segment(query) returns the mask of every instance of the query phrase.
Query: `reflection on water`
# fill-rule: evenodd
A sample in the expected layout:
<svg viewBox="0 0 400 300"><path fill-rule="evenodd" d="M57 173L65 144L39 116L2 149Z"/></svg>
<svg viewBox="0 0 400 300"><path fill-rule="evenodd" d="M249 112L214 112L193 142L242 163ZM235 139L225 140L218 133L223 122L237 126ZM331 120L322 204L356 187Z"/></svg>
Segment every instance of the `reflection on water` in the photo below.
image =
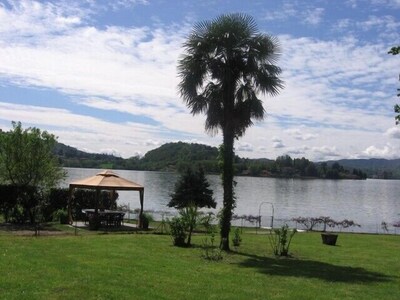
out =
<svg viewBox="0 0 400 300"><path fill-rule="evenodd" d="M381 221L392 223L400 219L400 202L397 197L400 193L400 182L392 180L367 180L363 181L351 180L310 180L243 177L236 177L237 186L235 192L237 201L234 213L240 215L258 215L261 202L272 202L275 212L275 218L274 225L278 226L283 222L299 216L308 217L329 216L335 220L350 219L363 226L359 228L353 228L349 231L381 232ZM174 212L176 210L166 207L179 175L174 173L139 171L115 170L119 175L143 185L145 189L145 210L164 211ZM65 168L68 172L68 177L62 185L66 187L71 181L95 175L102 170L88 169ZM221 208L223 191L218 174L207 176L217 202L217 211ZM127 204L132 209L139 208L139 196L137 192L119 191L119 204ZM269 226L272 207L264 204L261 208L262 226Z"/></svg>

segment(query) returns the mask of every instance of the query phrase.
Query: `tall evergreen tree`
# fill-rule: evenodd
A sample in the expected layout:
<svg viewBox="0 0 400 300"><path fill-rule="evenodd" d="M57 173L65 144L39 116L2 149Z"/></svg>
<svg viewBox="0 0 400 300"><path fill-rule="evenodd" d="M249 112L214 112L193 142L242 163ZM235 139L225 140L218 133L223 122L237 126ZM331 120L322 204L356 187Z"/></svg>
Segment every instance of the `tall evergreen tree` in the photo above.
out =
<svg viewBox="0 0 400 300"><path fill-rule="evenodd" d="M171 199L167 206L172 207L178 209L187 208L185 207L193 206L201 208L205 207L210 208L216 208L216 203L213 197L213 192L210 188L202 168L200 168L196 171L194 171L189 167L181 176L177 183L175 187L174 193L171 194Z"/></svg>
<svg viewBox="0 0 400 300"><path fill-rule="evenodd" d="M188 231L188 236L187 245L190 246L191 240L191 235L196 225L198 217L198 208L208 207L209 208L216 208L216 203L213 197L213 191L209 188L209 184L205 176L203 169L201 168L194 172L191 168L188 168L177 183L173 194L171 194L171 199L167 206L174 207L180 210L180 214L183 219Z"/></svg>

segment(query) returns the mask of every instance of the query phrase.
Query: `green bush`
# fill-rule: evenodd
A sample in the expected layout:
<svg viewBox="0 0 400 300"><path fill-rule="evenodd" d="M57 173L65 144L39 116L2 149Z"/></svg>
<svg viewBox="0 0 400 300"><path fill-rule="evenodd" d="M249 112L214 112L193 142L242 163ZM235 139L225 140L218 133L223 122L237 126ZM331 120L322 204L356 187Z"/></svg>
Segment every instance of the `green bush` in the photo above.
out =
<svg viewBox="0 0 400 300"><path fill-rule="evenodd" d="M36 219L36 214L38 211L38 207L43 201L43 195L36 187L28 186L6 185L0 185L0 213L2 213L6 222L20 223L24 223L27 221L34 223Z"/></svg>
<svg viewBox="0 0 400 300"><path fill-rule="evenodd" d="M298 230L294 229L290 230L287 224L285 224L279 229L275 229L270 231L269 239L273 252L276 256L288 256L290 244L293 237L297 231Z"/></svg>
<svg viewBox="0 0 400 300"><path fill-rule="evenodd" d="M237 227L234 232L234 235L232 239L233 246L234 246L236 250L240 245L242 241L240 234L240 229Z"/></svg>
<svg viewBox="0 0 400 300"><path fill-rule="evenodd" d="M223 259L222 252L221 248L215 245L215 240L216 232L217 231L213 230L212 231L207 233L205 238L203 240L203 257L208 260L215 261L219 261Z"/></svg>
<svg viewBox="0 0 400 300"><path fill-rule="evenodd" d="M59 224L68 224L68 214L67 210L64 209L60 209L56 211L55 210L53 218L56 220L57 220L61 223Z"/></svg>
<svg viewBox="0 0 400 300"><path fill-rule="evenodd" d="M154 221L154 220L153 216L149 213L144 213L146 212L142 213L141 220L141 224L143 229L148 229L149 227L150 222Z"/></svg>
<svg viewBox="0 0 400 300"><path fill-rule="evenodd" d="M173 241L173 245L183 247L181 246L185 246L185 240L187 236L186 231L186 225L183 219L179 217L174 217L169 221L170 231Z"/></svg>

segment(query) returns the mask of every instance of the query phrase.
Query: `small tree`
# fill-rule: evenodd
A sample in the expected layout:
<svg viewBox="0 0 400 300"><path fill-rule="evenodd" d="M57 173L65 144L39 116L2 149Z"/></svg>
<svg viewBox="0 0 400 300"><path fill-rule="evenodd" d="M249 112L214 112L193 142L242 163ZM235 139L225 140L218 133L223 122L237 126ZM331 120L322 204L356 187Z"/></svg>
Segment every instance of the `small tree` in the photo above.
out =
<svg viewBox="0 0 400 300"><path fill-rule="evenodd" d="M320 218L306 217L299 217L295 218L292 218L291 221L293 221L301 225L308 231L312 231L315 226L321 223L321 219Z"/></svg>
<svg viewBox="0 0 400 300"><path fill-rule="evenodd" d="M24 187L29 186L37 187L47 190L57 185L60 180L65 177L64 170L60 167L56 158L53 154L53 150L56 142L56 137L53 135L34 127L30 128L24 130L20 122L12 122L13 130L0 134L0 179L2 182Z"/></svg>
<svg viewBox="0 0 400 300"><path fill-rule="evenodd" d="M41 203L38 199L38 195L43 195L43 191L48 191L58 183L61 179L65 177L65 173L52 153L56 142L56 137L46 131L42 132L39 128L34 128L23 129L21 123L12 122L13 129L10 132L0 133L0 183L10 184L17 187L17 204L23 208L24 214L29 216L31 222L35 222L35 211L37 211Z"/></svg>
<svg viewBox="0 0 400 300"><path fill-rule="evenodd" d="M181 215L187 225L188 237L187 245L189 246L191 242L191 234L197 222L197 209L205 207L210 208L216 208L216 203L212 196L213 196L213 191L209 188L209 184L205 176L203 169L201 167L196 171L191 170L193 169L188 168L176 184L174 193L171 194L171 199L167 206L181 210Z"/></svg>
<svg viewBox="0 0 400 300"><path fill-rule="evenodd" d="M338 225L338 222L337 222L330 217L328 216L320 216L318 219L320 224L323 224L323 232L326 232L327 225L328 226L332 228Z"/></svg>

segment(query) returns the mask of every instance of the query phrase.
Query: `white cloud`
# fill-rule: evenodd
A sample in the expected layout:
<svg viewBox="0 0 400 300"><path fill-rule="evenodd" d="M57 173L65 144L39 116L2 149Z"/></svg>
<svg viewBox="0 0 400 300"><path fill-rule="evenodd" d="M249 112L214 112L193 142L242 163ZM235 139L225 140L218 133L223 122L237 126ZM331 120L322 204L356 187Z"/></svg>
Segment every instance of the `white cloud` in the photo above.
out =
<svg viewBox="0 0 400 300"><path fill-rule="evenodd" d="M344 30L348 28L351 24L351 20L349 19L342 19L338 20L335 26L334 25L335 29Z"/></svg>
<svg viewBox="0 0 400 300"><path fill-rule="evenodd" d="M169 26L138 27L94 26L90 19L95 18L96 9L108 9L109 7L97 8L89 2L83 7L77 2L39 2L23 0L13 2L12 10L0 5L0 81L9 85L26 88L37 87L61 92L77 105L82 105L87 109L121 112L150 119L153 125L131 122L115 123L61 109L13 104L12 98L0 98L0 123L5 124L11 120L18 120L54 131L66 143L95 152L99 149L113 149L125 156L142 153L171 140L193 140L215 145L221 143L221 135L211 138L204 133L204 116L191 116L178 94L176 66L188 28L185 23ZM394 98L391 92L396 90L398 70L394 67L399 58L387 55L388 45L375 41L363 41L348 36L329 40L281 35L282 56L277 64L282 67L286 88L275 98L262 96L269 118L249 129L237 145L237 149L256 157L267 155L272 158L290 151L311 159L357 156L371 145L386 145L387 139L399 137L397 130L387 130L394 122L391 114ZM282 9L267 15L267 19L300 18L316 25L328 11L306 7L300 11L293 3L285 3ZM363 21L342 20L342 27L347 29L379 29L388 34L399 31L399 24L396 18L384 17L380 20L371 16ZM125 6L146 5L146 1L122 1L116 2L121 10ZM48 106L58 106L49 101ZM281 140L282 132L287 134Z"/></svg>
<svg viewBox="0 0 400 300"><path fill-rule="evenodd" d="M264 19L273 21L278 20L285 20L292 17L296 16L298 14L298 10L294 7L294 5L290 3L284 3L281 9L273 11L267 11L264 16Z"/></svg>
<svg viewBox="0 0 400 300"><path fill-rule="evenodd" d="M309 149L307 146L300 146L298 147L292 147L285 153L287 154L291 156L297 157L296 158L300 156L304 156L305 154Z"/></svg>
<svg viewBox="0 0 400 300"><path fill-rule="evenodd" d="M273 143L272 146L274 149L284 148L285 146L282 141L282 140L276 137L273 137L272 140Z"/></svg>
<svg viewBox="0 0 400 300"><path fill-rule="evenodd" d="M347 0L346 3L346 5L350 6L352 8L356 8L357 6L357 0Z"/></svg>
<svg viewBox="0 0 400 300"><path fill-rule="evenodd" d="M307 130L306 129L303 125L302 128L294 128L286 130L286 132L294 138L298 140L306 141L314 139L318 137L318 134L307 133L303 131Z"/></svg>
<svg viewBox="0 0 400 300"><path fill-rule="evenodd" d="M125 9L136 6L137 5L148 5L149 3L149 1L145 0L113 0L115 1L110 1L106 4L110 5L113 10Z"/></svg>
<svg viewBox="0 0 400 300"><path fill-rule="evenodd" d="M392 145L389 143L382 147L381 148L373 145L366 148L363 152L364 157L369 158L383 158L390 159L398 157L398 148L397 148Z"/></svg>
<svg viewBox="0 0 400 300"><path fill-rule="evenodd" d="M121 157L121 153L116 149L110 148L103 148L105 149L100 149L99 152L100 153L104 154L113 155L117 157Z"/></svg>
<svg viewBox="0 0 400 300"><path fill-rule="evenodd" d="M371 0L371 3L378 6L387 6L389 8L400 8L400 0Z"/></svg>
<svg viewBox="0 0 400 300"><path fill-rule="evenodd" d="M320 147L313 147L311 150L313 151L315 155L316 161L320 161L327 160L335 158L335 159L341 156L339 152L334 145L333 147L327 146L322 146Z"/></svg>
<svg viewBox="0 0 400 300"><path fill-rule="evenodd" d="M147 146L160 146L162 143L159 141L155 141L151 139L147 140L145 142L146 147Z"/></svg>
<svg viewBox="0 0 400 300"><path fill-rule="evenodd" d="M392 127L387 130L385 134L391 138L394 139L400 139L400 128L398 127Z"/></svg>
<svg viewBox="0 0 400 300"><path fill-rule="evenodd" d="M254 148L252 144L244 142L238 142L236 149L237 151L242 152L253 152L254 150Z"/></svg>
<svg viewBox="0 0 400 300"><path fill-rule="evenodd" d="M135 152L146 152L148 149L147 145L142 145L136 142L154 139L154 137L161 136L162 128L155 126L128 122L119 124L105 121L93 117L74 114L67 110L33 106L22 105L0 102L0 119L10 122L14 120L23 120L23 127L34 126L47 130L59 137L59 141L78 148L87 150L98 153L102 149L108 149L104 145L113 145L113 148L124 157L130 156Z"/></svg>
<svg viewBox="0 0 400 300"><path fill-rule="evenodd" d="M324 9L322 8L312 8L314 9L307 10L305 13L305 17L304 22L305 22L312 25L317 25L321 22L323 14L324 14Z"/></svg>

